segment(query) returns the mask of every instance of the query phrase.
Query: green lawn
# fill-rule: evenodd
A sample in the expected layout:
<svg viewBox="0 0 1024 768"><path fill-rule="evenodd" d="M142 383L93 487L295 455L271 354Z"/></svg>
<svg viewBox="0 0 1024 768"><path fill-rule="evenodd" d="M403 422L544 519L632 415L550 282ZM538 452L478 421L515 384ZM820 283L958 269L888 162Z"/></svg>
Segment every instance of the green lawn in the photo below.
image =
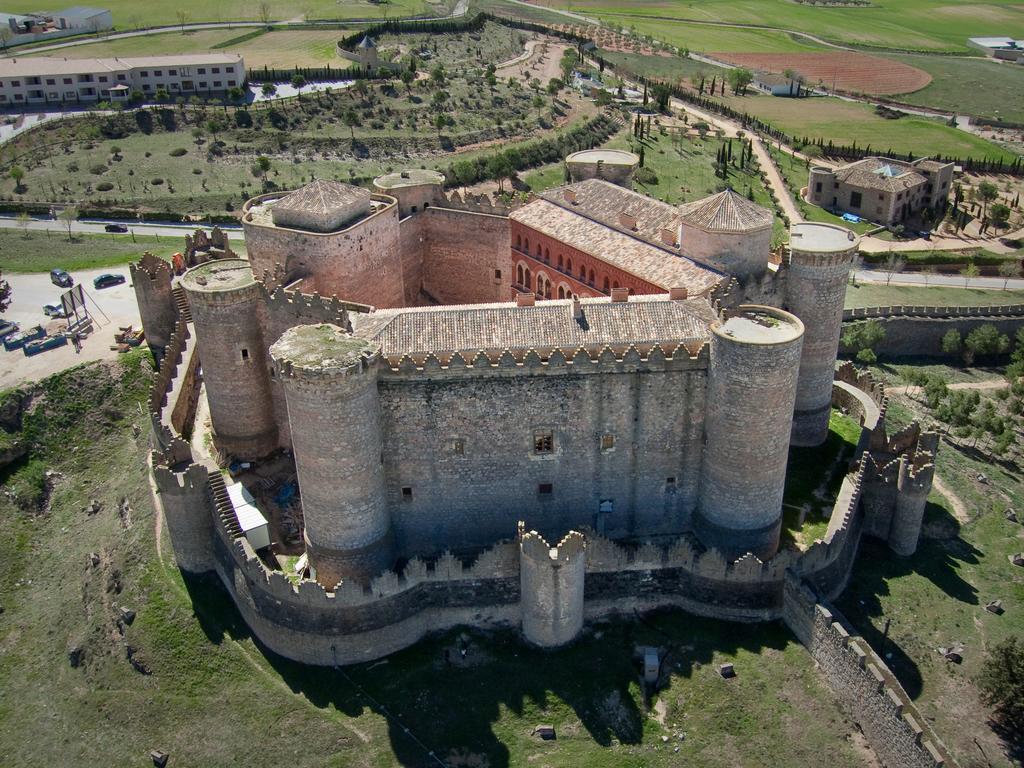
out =
<svg viewBox="0 0 1024 768"><path fill-rule="evenodd" d="M183 13L187 23L208 22L261 21L261 6L266 4L270 21L281 21L299 18L340 20L351 19L379 19L447 12L445 2L429 3L419 0L392 0L376 3L365 0L311 0L298 4L285 0L268 0L264 3L244 2L237 0L172 0L162 3L140 3L135 0L110 0L101 6L112 12L115 29L122 31L145 27L180 24L179 13ZM12 0L4 8L11 13L26 13L38 11L38 5L31 0Z"/></svg>
<svg viewBox="0 0 1024 768"><path fill-rule="evenodd" d="M906 103L985 118L997 118L1012 122L1024 122L1024 67L1012 64L999 63L991 59L914 55L902 55L893 58L926 71L933 76L933 81L923 89L912 93L892 97Z"/></svg>
<svg viewBox="0 0 1024 768"><path fill-rule="evenodd" d="M860 147L869 147L880 155L890 151L903 154L911 152L916 156L935 155L1013 160L1015 156L1011 151L961 130L947 126L943 121L916 117L904 117L892 120L878 116L870 105L843 101L829 97L814 97L795 99L759 95L735 96L731 95L719 100L735 109L756 116L791 135L800 138L832 140L835 144L851 145L854 141Z"/></svg>
<svg viewBox="0 0 1024 768"><path fill-rule="evenodd" d="M62 231L58 222L54 222L52 232L22 231L5 228L0 229L0 271L12 273L23 272L45 272L57 266L70 271L123 265L138 258L147 250L168 261L174 253L183 251L185 230L177 237L149 235L112 234L94 235L76 233L73 241L69 241L66 230ZM241 254L246 253L241 234L230 233L232 249Z"/></svg>
<svg viewBox="0 0 1024 768"><path fill-rule="evenodd" d="M1016 0L969 0L965 3L946 0L873 0L868 7L828 7L796 3L789 0L695 0L654 0L625 4L620 0L549 0L548 4L571 8L578 12L628 26L632 19L644 16L660 18L658 22L644 21L645 26L653 24L655 29L668 27L667 20L681 19L755 25L804 32L842 43L887 47L900 50L967 50L966 37L1012 35L1024 27L1024 10ZM658 31L653 31L656 37L664 39Z"/></svg>
<svg viewBox="0 0 1024 768"><path fill-rule="evenodd" d="M742 28L705 24L681 23L662 19L657 20L624 15L608 16L609 21L639 35L648 35L661 42L700 53L723 52L751 53L768 52L802 52L820 50L820 46L805 38L793 36L779 30Z"/></svg>
<svg viewBox="0 0 1024 768"><path fill-rule="evenodd" d="M629 71L644 74L645 76L677 82L682 81L689 83L692 78L700 79L706 75L709 81L713 75L722 75L725 69L690 58L675 56L662 56L601 50L600 54L613 68L624 67Z"/></svg>
<svg viewBox="0 0 1024 768"><path fill-rule="evenodd" d="M883 285L879 283L860 283L856 286L847 286L845 305L847 308L903 305L924 306L991 306L1024 303L1024 290L1006 290L969 288Z"/></svg>
<svg viewBox="0 0 1024 768"><path fill-rule="evenodd" d="M154 35L99 41L62 49L60 55L68 58L123 57L200 53L204 52L235 53L242 55L248 69L309 67L329 65L347 67L351 63L335 54L337 42L348 30L340 29L312 30L282 30L270 32L234 45L213 48L245 33L245 29L235 28L162 33ZM32 55L51 56L56 54L51 51Z"/></svg>
<svg viewBox="0 0 1024 768"><path fill-rule="evenodd" d="M32 442L29 460L0 475L10 493L0 496L0 644L0 753L10 766L92 766L101 753L105 765L149 765L148 750L167 750L174 766L427 766L432 750L449 766L646 768L814 765L824 753L835 768L859 768L865 759L854 743L856 727L842 715L808 654L780 624L728 624L674 612L599 626L565 651L539 652L526 647L513 632L453 632L431 638L382 661L338 670L300 666L264 652L249 633L216 577L184 579L174 565L165 530L159 557L145 458L149 446L148 419L136 405L145 398L147 354L135 351L110 364L79 367L45 381L19 435ZM669 685L648 703L642 696L632 656L637 643L671 648ZM447 667L442 657L462 636L469 647L467 662ZM45 514L38 513L46 469L58 470ZM139 612L122 637L115 623L121 605ZM530 734L541 723L555 725L558 739L548 743ZM738 677L724 681L716 670L722 662L734 662ZM98 515L85 515L81 509L93 497L103 505ZM68 649L82 648L82 666L70 667ZM131 509L126 519L117 512L123 498ZM92 551L101 555L98 566L89 565ZM134 670L127 651L144 671Z"/></svg>

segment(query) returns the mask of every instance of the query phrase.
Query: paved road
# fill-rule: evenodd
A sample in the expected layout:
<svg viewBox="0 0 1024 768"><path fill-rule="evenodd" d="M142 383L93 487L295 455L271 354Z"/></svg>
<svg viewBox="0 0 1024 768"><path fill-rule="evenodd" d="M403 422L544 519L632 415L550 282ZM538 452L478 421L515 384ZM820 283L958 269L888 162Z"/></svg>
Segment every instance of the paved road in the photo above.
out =
<svg viewBox="0 0 1024 768"><path fill-rule="evenodd" d="M174 237L182 237L198 228L209 230L210 226L199 223L186 224L119 222L128 224L130 232L140 235L154 235ZM28 221L27 229L35 231L49 231L67 236L67 225L63 222L48 218L33 218ZM103 220L74 221L71 226L72 232L80 233L103 234L105 224ZM15 217L8 215L0 215L0 228L18 228L22 226ZM241 233L241 225L219 225L224 231ZM130 234L118 235L130 239Z"/></svg>
<svg viewBox="0 0 1024 768"><path fill-rule="evenodd" d="M1001 277L981 277L967 278L951 275L931 275L926 279L921 273L896 273L890 277L886 272L874 270L859 270L855 273L857 281L882 284L913 286L993 289L1002 290L1006 282L1006 289L1024 290L1024 279L1012 279L1005 281Z"/></svg>
<svg viewBox="0 0 1024 768"><path fill-rule="evenodd" d="M7 352L0 345L0 389L4 389L29 381L35 381L82 362L115 358L118 353L109 349L119 326L134 325L138 328L141 324L133 287L128 283L100 290L93 290L92 280L97 274L114 273L129 276L127 267L72 272L75 282L86 286L87 306L94 318L94 332L83 341L81 353L76 354L71 343L27 358L21 350ZM66 321L47 318L42 311L43 304L58 303L63 290L50 282L49 274L4 274L13 290L11 307L4 313L4 318L18 322L24 330L39 323L53 333L66 326Z"/></svg>

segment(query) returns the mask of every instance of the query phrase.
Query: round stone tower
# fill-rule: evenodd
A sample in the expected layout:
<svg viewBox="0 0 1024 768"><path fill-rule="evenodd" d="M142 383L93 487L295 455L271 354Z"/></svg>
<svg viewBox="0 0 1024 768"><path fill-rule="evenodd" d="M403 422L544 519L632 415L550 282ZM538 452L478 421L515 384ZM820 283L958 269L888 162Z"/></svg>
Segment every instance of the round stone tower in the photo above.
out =
<svg viewBox="0 0 1024 768"><path fill-rule="evenodd" d="M786 308L802 320L806 327L793 425L792 443L799 446L814 446L822 444L827 439L835 364L841 332L842 315L849 272L859 246L859 239L852 231L836 225L815 223L798 223L791 228L789 269L786 287Z"/></svg>
<svg viewBox="0 0 1024 768"><path fill-rule="evenodd" d="M694 516L694 529L701 542L734 560L749 551L765 561L777 552L794 400L796 391L804 326L799 319L780 309L744 304L713 325L705 413L705 437L698 508Z"/></svg>
<svg viewBox="0 0 1024 768"><path fill-rule="evenodd" d="M181 280L188 297L196 332L198 350L212 421L215 445L230 455L242 459L261 458L277 447L277 429L273 411L267 358L258 315L261 298L260 290L254 279L248 262L240 259L226 259L207 262L188 271Z"/></svg>
<svg viewBox="0 0 1024 768"><path fill-rule="evenodd" d="M169 263L156 257L147 251L138 262L129 264L129 269L147 342L159 363L174 330L177 315L172 290L173 270Z"/></svg>
<svg viewBox="0 0 1024 768"><path fill-rule="evenodd" d="M602 179L631 190L633 176L639 165L640 159L638 155L624 150L592 149L573 153L567 156L565 160L572 183L594 178Z"/></svg>
<svg viewBox="0 0 1024 768"><path fill-rule="evenodd" d="M397 199L399 206L399 214L401 218L420 212L432 205L442 196L445 177L442 173L433 170L411 169L382 175L374 179L374 187L377 192L389 195Z"/></svg>
<svg viewBox="0 0 1024 768"><path fill-rule="evenodd" d="M284 383L293 447L304 515L307 552L320 584L330 589L345 578L365 582L393 565L393 545L389 511L386 504L382 460L382 431L377 386L378 346L348 333L332 324L298 326L286 331L270 350Z"/></svg>

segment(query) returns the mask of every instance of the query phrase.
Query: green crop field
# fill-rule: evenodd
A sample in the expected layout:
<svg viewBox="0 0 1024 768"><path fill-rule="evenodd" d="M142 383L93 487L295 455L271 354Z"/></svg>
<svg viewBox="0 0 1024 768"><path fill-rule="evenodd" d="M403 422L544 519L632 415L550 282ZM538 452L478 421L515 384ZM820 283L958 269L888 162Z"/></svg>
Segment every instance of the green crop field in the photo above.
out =
<svg viewBox="0 0 1024 768"><path fill-rule="evenodd" d="M1024 66L997 62L991 59L917 55L893 55L894 59L927 71L934 78L929 85L916 92L892 97L901 102L985 118L995 118L1013 122L1024 122Z"/></svg>
<svg viewBox="0 0 1024 768"><path fill-rule="evenodd" d="M336 42L348 32L342 29L316 30L281 30L269 32L237 44L218 48L214 47L238 37L246 31L235 28L162 33L153 35L98 41L61 49L59 55L66 58L121 57L199 53L213 51L221 53L236 53L243 56L247 68L251 70L265 67L282 68L333 65L348 67L351 63L336 54ZM52 51L29 55L53 56L58 54Z"/></svg>
<svg viewBox="0 0 1024 768"><path fill-rule="evenodd" d="M747 24L802 32L845 44L858 44L904 50L936 50L965 51L967 37L993 35L1024 36L1024 7L1015 0L988 0L961 2L950 0L872 0L867 7L828 7L797 3L787 0L696 0L640 0L626 4L619 0L548 0L546 4L565 8L571 5L574 11L626 26L635 22L640 29L639 17L650 17L657 22L645 30L666 41L665 22L674 19L731 24Z"/></svg>
<svg viewBox="0 0 1024 768"><path fill-rule="evenodd" d="M715 74L721 75L726 69L690 58L674 56L645 55L637 53L601 50L600 54L613 68L624 67L629 71L643 74L648 77L677 82L681 81L690 82L691 77L699 79L706 75L708 79Z"/></svg>
<svg viewBox="0 0 1024 768"><path fill-rule="evenodd" d="M378 19L416 15L442 15L448 12L444 2L429 3L422 0L387 0L383 2L370 2L366 0L311 0L298 4L285 0L267 0L263 2L244 2L240 0L178 0L140 3L136 0L110 0L101 6L111 11L115 28L122 31L145 27L180 24L179 13L184 14L186 23L243 21L262 21L262 6L267 5L269 20L274 21L305 19L345 20L350 19ZM10 13L27 13L40 10L38 4L32 0L13 0L3 7Z"/></svg>
<svg viewBox="0 0 1024 768"><path fill-rule="evenodd" d="M596 626L568 649L543 653L526 647L513 632L438 634L384 660L340 669L305 667L265 652L246 627L216 577L184 578L174 565L170 542L155 512L147 478L148 418L137 405L145 399L150 367L149 355L138 350L110 363L80 366L46 380L31 390L32 406L17 426L20 395L0 393L8 431L0 430L0 441L27 440L29 455L0 474L6 492L0 496L0 690L0 752L5 766L88 766L149 764L148 750L166 750L172 766L427 766L432 751L448 766L642 768L706 766L814 765L823 753L834 768L864 768L866 757L853 724L840 711L809 655L781 624L726 624L674 611ZM632 656L637 643L670 648L668 685L649 700L642 693ZM558 739L549 742L530 735L539 723L554 725ZM120 607L138 612L132 624L117 628ZM738 677L723 681L716 666L732 661ZM94 516L82 511L91 498L102 506ZM80 649L80 665L71 667L68 650ZM469 649L464 662L455 647L460 639ZM446 649L456 661L445 665Z"/></svg>
<svg viewBox="0 0 1024 768"><path fill-rule="evenodd" d="M822 97L795 99L756 95L730 96L720 99L734 109L753 115L798 138L805 137L849 145L854 142L860 147L870 147L881 154L889 150L898 153L912 153L916 156L936 155L1013 160L1015 154L993 143L930 118L908 117L892 120L878 116L870 105Z"/></svg>

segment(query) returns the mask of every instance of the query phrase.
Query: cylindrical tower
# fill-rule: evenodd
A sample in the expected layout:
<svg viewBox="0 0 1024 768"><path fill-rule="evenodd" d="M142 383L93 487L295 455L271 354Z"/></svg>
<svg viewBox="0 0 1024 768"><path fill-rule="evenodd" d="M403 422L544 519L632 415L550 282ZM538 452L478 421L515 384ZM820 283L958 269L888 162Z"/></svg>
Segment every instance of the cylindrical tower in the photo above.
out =
<svg viewBox="0 0 1024 768"><path fill-rule="evenodd" d="M438 171L422 169L411 169L382 175L374 179L374 188L378 192L392 196L398 201L400 218L404 218L410 215L425 210L442 196L445 176Z"/></svg>
<svg viewBox="0 0 1024 768"><path fill-rule="evenodd" d="M258 315L261 294L251 272L249 262L239 259L226 259L207 262L188 271L181 280L188 296L196 332L197 346L210 409L215 445L234 457L246 459L260 458L273 451L277 444L277 431L270 390L269 367Z"/></svg>
<svg viewBox="0 0 1024 768"><path fill-rule="evenodd" d="M711 196L679 206L680 216L680 250L685 255L719 268L743 282L752 276L761 276L767 270L774 219L773 213L729 189Z"/></svg>
<svg viewBox="0 0 1024 768"><path fill-rule="evenodd" d="M522 624L523 634L529 642L542 647L557 647L572 641L582 629L584 616L585 542L582 534L571 530L556 547L552 547L537 533L532 531L522 535L520 541L520 568Z"/></svg>
<svg viewBox="0 0 1024 768"><path fill-rule="evenodd" d="M565 161L572 183L594 178L602 179L628 189L632 188L633 175L639 166L640 159L638 155L624 150L592 149L572 153L566 157Z"/></svg>
<svg viewBox="0 0 1024 768"><path fill-rule="evenodd" d="M175 327L176 311L172 289L173 271L170 264L147 251L138 262L129 264L130 275L135 292L140 315L147 342L159 364Z"/></svg>
<svg viewBox="0 0 1024 768"><path fill-rule="evenodd" d="M832 208L832 199L834 192L834 183L835 175L832 169L820 166L815 166L810 170L806 199L814 204L827 208Z"/></svg>
<svg viewBox="0 0 1024 768"><path fill-rule="evenodd" d="M350 335L336 325L301 325L286 331L270 350L284 383L294 453L304 515L307 552L321 584L330 589L343 579L368 580L393 564L393 546L389 512L386 503L382 459L382 431L377 386L378 345Z"/></svg>
<svg viewBox="0 0 1024 768"><path fill-rule="evenodd" d="M205 466L193 463L181 474L157 463L157 453L153 452L153 476L156 483L176 562L181 569L193 573L200 573L213 570L216 562L213 551L214 529L207 485L208 472Z"/></svg>
<svg viewBox="0 0 1024 768"><path fill-rule="evenodd" d="M850 268L859 246L859 238L849 230L832 224L800 223L791 228L790 254L786 293L786 308L802 320L806 327L793 425L792 443L799 446L818 446L826 440L831 409L832 385L840 336L846 288Z"/></svg>
<svg viewBox="0 0 1024 768"><path fill-rule="evenodd" d="M930 463L917 468L909 455L902 455L900 459L896 496L888 542L891 550L900 556L909 556L915 553L919 539L928 497L930 493L934 472L934 465Z"/></svg>
<svg viewBox="0 0 1024 768"><path fill-rule="evenodd" d="M704 545L721 551L731 560L751 551L764 561L777 551L781 527L782 505L794 402L805 326L797 317L776 308L742 304L726 319L713 324L706 402L705 435L698 509L694 516L694 530Z"/></svg>

